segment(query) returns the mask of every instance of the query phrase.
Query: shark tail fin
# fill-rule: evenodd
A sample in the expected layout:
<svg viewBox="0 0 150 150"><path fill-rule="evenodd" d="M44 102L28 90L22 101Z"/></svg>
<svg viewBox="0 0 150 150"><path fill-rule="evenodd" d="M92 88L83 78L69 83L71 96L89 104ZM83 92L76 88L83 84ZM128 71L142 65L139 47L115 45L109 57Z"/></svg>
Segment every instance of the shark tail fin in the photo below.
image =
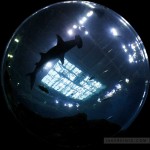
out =
<svg viewBox="0 0 150 150"><path fill-rule="evenodd" d="M81 37L78 35L76 35L75 38L77 45L78 48L82 48L83 44Z"/></svg>
<svg viewBox="0 0 150 150"><path fill-rule="evenodd" d="M36 76L34 72L32 73L25 74L30 77L30 84L31 90L33 88Z"/></svg>

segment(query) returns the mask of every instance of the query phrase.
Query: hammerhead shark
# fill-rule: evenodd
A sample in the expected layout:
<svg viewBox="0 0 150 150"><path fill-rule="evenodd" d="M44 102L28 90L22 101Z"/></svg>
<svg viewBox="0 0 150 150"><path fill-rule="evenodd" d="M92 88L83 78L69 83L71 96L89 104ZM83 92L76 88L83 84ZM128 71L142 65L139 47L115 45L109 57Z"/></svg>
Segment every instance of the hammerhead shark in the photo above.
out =
<svg viewBox="0 0 150 150"><path fill-rule="evenodd" d="M75 35L75 39L73 40L68 41L64 41L59 35L55 35L57 36L57 45L50 49L45 53L40 53L41 57L40 61L35 64L36 66L33 72L32 73L28 73L27 76L31 76L30 77L31 90L33 87L36 79L36 75L41 68L49 61L51 60L58 59L61 61L62 65L64 64L64 59L65 53L72 49L73 47L77 46L78 48L82 48L83 43L81 37L79 35Z"/></svg>

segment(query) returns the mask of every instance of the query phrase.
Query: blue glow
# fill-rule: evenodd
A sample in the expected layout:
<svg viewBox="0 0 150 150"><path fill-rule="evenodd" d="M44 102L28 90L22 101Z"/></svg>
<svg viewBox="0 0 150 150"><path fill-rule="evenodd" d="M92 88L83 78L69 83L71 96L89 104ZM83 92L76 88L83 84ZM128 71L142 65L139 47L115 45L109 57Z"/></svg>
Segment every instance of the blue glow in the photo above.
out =
<svg viewBox="0 0 150 150"><path fill-rule="evenodd" d="M81 70L74 65L70 63L67 59L64 60L64 64L63 66L59 60L54 66L42 80L42 82L48 86L53 89L70 98L74 99L83 100L95 94L100 92L102 89L102 84L99 82L95 80L90 80L90 77L85 75Z"/></svg>

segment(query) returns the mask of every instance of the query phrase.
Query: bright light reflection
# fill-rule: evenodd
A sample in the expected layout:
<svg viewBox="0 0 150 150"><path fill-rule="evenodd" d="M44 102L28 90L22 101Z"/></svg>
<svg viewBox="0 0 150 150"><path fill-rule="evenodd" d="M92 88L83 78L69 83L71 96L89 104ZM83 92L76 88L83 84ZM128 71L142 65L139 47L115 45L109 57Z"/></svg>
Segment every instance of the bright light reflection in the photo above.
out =
<svg viewBox="0 0 150 150"><path fill-rule="evenodd" d="M87 19L88 18L84 17L81 19L85 22Z"/></svg>
<svg viewBox="0 0 150 150"><path fill-rule="evenodd" d="M93 15L93 11L89 11L87 14L87 17L89 17Z"/></svg>
<svg viewBox="0 0 150 150"><path fill-rule="evenodd" d="M84 16L79 22L80 24L84 24L87 20L86 16L85 18Z"/></svg>
<svg viewBox="0 0 150 150"><path fill-rule="evenodd" d="M126 83L129 83L129 79L127 77L125 80Z"/></svg>
<svg viewBox="0 0 150 150"><path fill-rule="evenodd" d="M128 51L125 45L122 45L122 47L126 53Z"/></svg>
<svg viewBox="0 0 150 150"><path fill-rule="evenodd" d="M129 26L128 25L126 20L122 18L121 20L120 18L120 22L125 26Z"/></svg>
<svg viewBox="0 0 150 150"><path fill-rule="evenodd" d="M100 102L101 104L101 99L99 98L98 97L97 102Z"/></svg>
<svg viewBox="0 0 150 150"><path fill-rule="evenodd" d="M116 87L116 89L121 90L121 84L117 84Z"/></svg>
<svg viewBox="0 0 150 150"><path fill-rule="evenodd" d="M11 54L6 55L10 58L13 58L13 55Z"/></svg>
<svg viewBox="0 0 150 150"><path fill-rule="evenodd" d="M107 98L112 97L115 93L116 92L114 88L111 92L107 92L107 95L106 93L105 98Z"/></svg>
<svg viewBox="0 0 150 150"><path fill-rule="evenodd" d="M73 107L73 104L69 103L68 106L69 108Z"/></svg>
<svg viewBox="0 0 150 150"><path fill-rule="evenodd" d="M131 44L131 47L133 51L137 51L136 50L135 48L136 48L135 44Z"/></svg>
<svg viewBox="0 0 150 150"><path fill-rule="evenodd" d="M145 57L144 58L148 60L148 56L146 52L145 47L143 50Z"/></svg>
<svg viewBox="0 0 150 150"><path fill-rule="evenodd" d="M116 29L115 28L111 28L110 32L114 35L112 36L118 36L118 33Z"/></svg>
<svg viewBox="0 0 150 150"><path fill-rule="evenodd" d="M132 55L129 55L129 62L132 63L134 62L134 57L133 59Z"/></svg>
<svg viewBox="0 0 150 150"><path fill-rule="evenodd" d="M57 104L60 102L57 100L54 102Z"/></svg>
<svg viewBox="0 0 150 150"><path fill-rule="evenodd" d="M69 31L68 29L68 34L71 35L73 35L73 30L71 28Z"/></svg>
<svg viewBox="0 0 150 150"><path fill-rule="evenodd" d="M85 31L85 35L88 35L90 33L87 31Z"/></svg>
<svg viewBox="0 0 150 150"><path fill-rule="evenodd" d="M104 73L108 72L108 70L106 70L102 73Z"/></svg>
<svg viewBox="0 0 150 150"><path fill-rule="evenodd" d="M19 39L15 38L15 40L13 40L17 43L19 43Z"/></svg>
<svg viewBox="0 0 150 150"><path fill-rule="evenodd" d="M125 49L127 47L124 45L122 45L122 48Z"/></svg>
<svg viewBox="0 0 150 150"><path fill-rule="evenodd" d="M73 28L76 29L77 29L77 25L73 25Z"/></svg>
<svg viewBox="0 0 150 150"><path fill-rule="evenodd" d="M52 67L52 63L50 62L46 63L46 65L44 67L45 70L50 69Z"/></svg>
<svg viewBox="0 0 150 150"><path fill-rule="evenodd" d="M91 8L95 8L95 6L91 4L93 3L86 1L82 1L82 3L90 7Z"/></svg>
<svg viewBox="0 0 150 150"><path fill-rule="evenodd" d="M63 105L70 108L73 107L73 104L69 103L66 103Z"/></svg>

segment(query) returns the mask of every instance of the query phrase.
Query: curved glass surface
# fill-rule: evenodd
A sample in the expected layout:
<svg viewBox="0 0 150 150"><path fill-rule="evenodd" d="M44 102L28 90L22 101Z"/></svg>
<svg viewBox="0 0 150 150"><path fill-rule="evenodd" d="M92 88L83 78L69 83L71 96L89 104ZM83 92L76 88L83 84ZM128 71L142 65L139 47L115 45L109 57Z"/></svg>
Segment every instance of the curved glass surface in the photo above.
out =
<svg viewBox="0 0 150 150"><path fill-rule="evenodd" d="M8 44L3 61L1 81L8 106L12 111L16 118L28 129L48 141L56 138L61 141L61 137L69 137L74 134L74 138L68 140L81 139L84 144L85 136L90 141L93 137L92 135L97 134L96 138L101 135L110 136L128 127L133 121L138 114L145 101L147 95L149 79L149 67L147 54L143 44L139 36L127 21L122 17L110 9L98 4L89 2L69 1L58 3L44 8L36 12L24 21L15 32Z"/></svg>

